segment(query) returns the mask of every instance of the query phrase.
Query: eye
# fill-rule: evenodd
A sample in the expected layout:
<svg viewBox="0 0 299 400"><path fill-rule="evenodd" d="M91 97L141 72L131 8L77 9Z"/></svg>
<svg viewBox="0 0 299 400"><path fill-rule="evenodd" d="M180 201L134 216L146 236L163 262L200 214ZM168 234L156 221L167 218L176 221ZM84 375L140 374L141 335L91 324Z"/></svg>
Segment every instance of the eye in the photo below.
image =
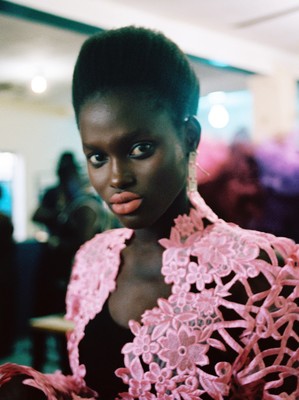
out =
<svg viewBox="0 0 299 400"><path fill-rule="evenodd" d="M139 143L133 146L131 150L130 155L131 158L142 159L146 158L152 155L154 151L154 145L151 143L145 142L143 143Z"/></svg>
<svg viewBox="0 0 299 400"><path fill-rule="evenodd" d="M93 154L88 154L87 157L88 161L94 168L98 168L102 166L107 160L107 156L101 153L91 153Z"/></svg>

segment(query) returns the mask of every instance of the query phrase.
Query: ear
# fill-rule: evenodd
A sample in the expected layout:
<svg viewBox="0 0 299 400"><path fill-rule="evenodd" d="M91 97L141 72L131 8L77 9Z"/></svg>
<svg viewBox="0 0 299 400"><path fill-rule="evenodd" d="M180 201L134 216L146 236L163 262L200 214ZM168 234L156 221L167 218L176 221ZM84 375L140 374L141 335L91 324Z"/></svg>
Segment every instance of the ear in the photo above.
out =
<svg viewBox="0 0 299 400"><path fill-rule="evenodd" d="M186 118L184 122L185 138L188 153L192 151L196 151L200 141L201 133L201 126L196 116L191 116Z"/></svg>

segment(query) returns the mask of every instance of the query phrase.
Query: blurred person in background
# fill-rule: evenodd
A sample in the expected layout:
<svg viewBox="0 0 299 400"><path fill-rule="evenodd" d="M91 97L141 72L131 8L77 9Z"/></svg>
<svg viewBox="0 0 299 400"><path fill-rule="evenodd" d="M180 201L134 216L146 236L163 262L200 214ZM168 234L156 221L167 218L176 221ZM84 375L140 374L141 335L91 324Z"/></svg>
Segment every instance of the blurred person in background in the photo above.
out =
<svg viewBox="0 0 299 400"><path fill-rule="evenodd" d="M57 169L58 184L46 190L39 206L33 216L33 221L45 226L49 236L44 248L39 265L37 275L35 287L35 297L33 315L34 317L52 314L65 314L65 297L74 256L80 245L92 238L95 234L116 226L114 217L104 206L102 201L92 190L90 186L84 178L78 163L72 152L64 152L59 158ZM38 331L33 333L33 367L42 370L45 362L45 336ZM63 336L58 342L58 348L62 364L62 369L68 370L65 339Z"/></svg>

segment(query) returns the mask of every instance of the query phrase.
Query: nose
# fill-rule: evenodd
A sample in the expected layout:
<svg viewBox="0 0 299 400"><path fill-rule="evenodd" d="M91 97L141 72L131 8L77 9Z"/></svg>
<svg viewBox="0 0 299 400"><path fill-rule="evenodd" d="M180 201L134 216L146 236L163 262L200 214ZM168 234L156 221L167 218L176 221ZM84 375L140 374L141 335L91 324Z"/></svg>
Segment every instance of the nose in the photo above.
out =
<svg viewBox="0 0 299 400"><path fill-rule="evenodd" d="M117 160L115 159L111 161L111 174L110 183L111 187L116 188L123 189L128 187L132 185L135 181L135 176L129 160Z"/></svg>

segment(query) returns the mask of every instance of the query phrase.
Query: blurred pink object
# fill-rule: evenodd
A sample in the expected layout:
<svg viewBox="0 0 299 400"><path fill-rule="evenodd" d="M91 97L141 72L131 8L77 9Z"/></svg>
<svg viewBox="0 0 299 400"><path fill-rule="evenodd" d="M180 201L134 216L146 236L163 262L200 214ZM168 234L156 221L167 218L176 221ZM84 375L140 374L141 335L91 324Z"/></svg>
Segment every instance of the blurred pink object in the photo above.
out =
<svg viewBox="0 0 299 400"><path fill-rule="evenodd" d="M23 383L41 390L45 395L48 400L56 400L67 399L74 400L87 398L91 400L95 400L95 392L85 386L79 387L73 376L65 376L59 371L52 374L46 374L39 372L28 366L19 365L12 363L8 363L1 366L0 371L0 387L11 380L13 378L17 376L23 375L27 376Z"/></svg>
<svg viewBox="0 0 299 400"><path fill-rule="evenodd" d="M261 144L256 151L256 157L261 173L261 181L264 186L273 190L278 193L284 194L289 196L298 195L299 193L299 133L295 133L288 136L283 140L272 140Z"/></svg>
<svg viewBox="0 0 299 400"><path fill-rule="evenodd" d="M201 140L197 150L198 151L197 160L197 173L198 183L201 184L212 180L219 174L223 167L227 162L230 155L230 149L228 145L222 141L210 140Z"/></svg>

